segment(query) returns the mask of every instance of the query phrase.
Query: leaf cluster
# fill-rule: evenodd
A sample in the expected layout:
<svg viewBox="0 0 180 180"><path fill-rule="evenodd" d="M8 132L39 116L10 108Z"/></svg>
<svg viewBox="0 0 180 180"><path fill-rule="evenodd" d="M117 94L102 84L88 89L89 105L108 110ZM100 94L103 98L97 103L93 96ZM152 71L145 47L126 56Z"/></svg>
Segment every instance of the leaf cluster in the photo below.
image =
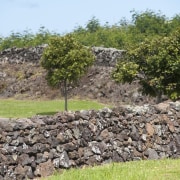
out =
<svg viewBox="0 0 180 180"><path fill-rule="evenodd" d="M136 48L128 50L124 61L118 63L115 69L112 74L112 77L118 82L127 82L131 83L134 80L138 80L142 87L142 91L146 94L149 94L153 96L158 96L158 94L163 94L167 95L170 99L175 99L179 98L180 94L180 35L180 29L178 29L172 33L168 36L163 37L159 37L155 39L147 39L143 42Z"/></svg>
<svg viewBox="0 0 180 180"><path fill-rule="evenodd" d="M41 60L41 65L48 71L47 75L47 79L50 85L55 86L59 85L59 83L65 81L69 83L73 83L77 81L86 71L89 66L93 64L94 58L94 56L89 48L86 47L79 43L72 35L68 34L68 35L61 37L53 37L49 40L49 44L47 48L44 51Z"/></svg>

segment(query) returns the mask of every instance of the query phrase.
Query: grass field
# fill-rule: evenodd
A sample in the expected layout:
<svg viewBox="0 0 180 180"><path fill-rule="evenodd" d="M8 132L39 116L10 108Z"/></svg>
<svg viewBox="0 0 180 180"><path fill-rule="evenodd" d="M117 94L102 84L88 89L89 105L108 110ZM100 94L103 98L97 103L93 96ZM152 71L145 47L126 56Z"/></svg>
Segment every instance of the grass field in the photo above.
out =
<svg viewBox="0 0 180 180"><path fill-rule="evenodd" d="M90 167L81 169L75 169L65 170L58 174L58 173L48 178L43 178L40 180L179 180L180 178L180 159L178 160L167 159L163 160L156 160L138 161L122 163L117 163L109 164L101 166Z"/></svg>
<svg viewBox="0 0 180 180"><path fill-rule="evenodd" d="M38 114L43 115L51 115L64 110L64 101L62 100L41 101L37 101L19 100L14 100L10 99L6 100L2 99L0 101L0 117L15 118L26 117L30 117ZM77 110L81 110L94 109L94 110L99 109L105 107L105 105L99 103L94 101L82 100L69 100L68 103L68 109L73 111Z"/></svg>

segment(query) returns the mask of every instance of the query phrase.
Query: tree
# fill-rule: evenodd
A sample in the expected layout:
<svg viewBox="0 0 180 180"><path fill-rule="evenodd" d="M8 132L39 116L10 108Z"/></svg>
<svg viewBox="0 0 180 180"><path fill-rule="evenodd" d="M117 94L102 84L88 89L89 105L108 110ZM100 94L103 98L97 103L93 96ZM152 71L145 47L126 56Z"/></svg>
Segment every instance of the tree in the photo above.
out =
<svg viewBox="0 0 180 180"><path fill-rule="evenodd" d="M169 28L171 31L179 27L180 27L180 14L176 14L168 23Z"/></svg>
<svg viewBox="0 0 180 180"><path fill-rule="evenodd" d="M47 76L46 76L48 83L52 86L57 86L61 84L59 83L63 83L64 85L65 107L66 112L67 110L67 87L68 83L73 83L77 81L82 75L84 75L87 70L88 67L93 64L94 58L94 57L90 49L82 45L75 40L72 36L73 35L68 34L68 35L61 37L53 37L50 39L48 47L44 50L41 60L41 64L47 71Z"/></svg>
<svg viewBox="0 0 180 180"><path fill-rule="evenodd" d="M91 33L95 32L101 27L100 24L99 20L97 19L93 16L91 20L90 19L86 26L87 30Z"/></svg>
<svg viewBox="0 0 180 180"><path fill-rule="evenodd" d="M165 15L163 15L159 12L160 13L156 13L150 10L146 10L145 12L141 13L140 14L134 11L131 12L133 12L132 17L133 23L135 24L135 28L139 30L139 32L143 33L147 35L159 34L166 34L168 29L167 19Z"/></svg>
<svg viewBox="0 0 180 180"><path fill-rule="evenodd" d="M159 103L163 94L174 100L178 99L180 96L180 37L180 28L173 33L169 36L164 38L160 37L152 40L147 40L140 44L139 47L128 51L125 57L125 60L118 63L116 67L112 73L112 77L114 78L116 82L120 82L124 83L127 82L131 83L134 80L138 80L142 88L141 90L146 94L157 97L157 102Z"/></svg>

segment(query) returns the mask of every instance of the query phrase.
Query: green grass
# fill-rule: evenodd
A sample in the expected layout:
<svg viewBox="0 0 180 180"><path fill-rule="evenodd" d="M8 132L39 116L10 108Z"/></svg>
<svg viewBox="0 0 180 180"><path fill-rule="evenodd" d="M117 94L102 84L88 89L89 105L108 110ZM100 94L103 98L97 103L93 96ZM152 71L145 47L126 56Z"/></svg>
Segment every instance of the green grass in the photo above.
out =
<svg viewBox="0 0 180 180"><path fill-rule="evenodd" d="M81 169L75 169L65 170L58 174L58 173L50 177L46 178L42 178L42 180L179 180L180 178L180 159L173 160L167 159L163 160L157 160L137 161L122 163L117 163L109 164L101 166L90 167Z"/></svg>
<svg viewBox="0 0 180 180"><path fill-rule="evenodd" d="M64 101L62 100L37 101L21 100L14 100L10 99L6 100L2 99L0 101L0 117L14 118L29 117L39 114L40 115L51 115L56 113L60 111L64 111ZM81 110L81 109L85 110L90 109L95 109L93 110L99 109L105 107L105 105L99 103L94 101L82 100L69 100L68 103L68 109L73 111L77 110Z"/></svg>

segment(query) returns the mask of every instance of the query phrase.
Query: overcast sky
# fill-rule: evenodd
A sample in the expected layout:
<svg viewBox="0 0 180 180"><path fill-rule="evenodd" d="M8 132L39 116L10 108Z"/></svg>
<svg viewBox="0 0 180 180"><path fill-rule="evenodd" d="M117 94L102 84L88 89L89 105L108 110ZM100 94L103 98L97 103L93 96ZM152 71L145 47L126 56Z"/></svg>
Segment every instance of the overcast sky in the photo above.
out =
<svg viewBox="0 0 180 180"><path fill-rule="evenodd" d="M32 30L33 33L38 31L41 26L45 26L48 30L57 32L61 34L69 32L79 25L84 27L87 22L94 16L99 19L101 24L105 24L105 22L109 22L110 25L117 23L124 17L127 19L131 19L131 15L130 11L134 9L139 12L149 9L155 12L161 11L165 15L170 18L177 14L180 14L180 0L0 0L0 21L1 25L0 32L0 36L7 36L13 32L22 32L25 30Z"/></svg>

